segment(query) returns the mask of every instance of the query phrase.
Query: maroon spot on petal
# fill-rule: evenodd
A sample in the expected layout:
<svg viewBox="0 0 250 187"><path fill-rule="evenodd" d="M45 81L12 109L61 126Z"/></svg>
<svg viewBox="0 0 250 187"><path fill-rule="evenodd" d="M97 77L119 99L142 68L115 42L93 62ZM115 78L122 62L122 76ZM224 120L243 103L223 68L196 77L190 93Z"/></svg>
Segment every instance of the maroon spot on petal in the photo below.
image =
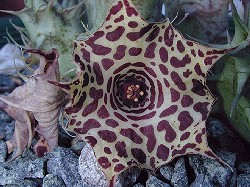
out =
<svg viewBox="0 0 250 187"><path fill-rule="evenodd" d="M157 77L157 76L153 69L149 67L145 67L144 69L152 76L155 78Z"/></svg>
<svg viewBox="0 0 250 187"><path fill-rule="evenodd" d="M94 101L97 101L103 97L103 90L102 89L98 89L98 91L95 87L91 87L90 90L89 94L92 99L94 99Z"/></svg>
<svg viewBox="0 0 250 187"><path fill-rule="evenodd" d="M80 55L75 54L75 62L78 63L79 67L80 65L81 70L85 71L83 70L85 70L85 66L83 62L81 60L79 56Z"/></svg>
<svg viewBox="0 0 250 187"><path fill-rule="evenodd" d="M193 108L194 110L195 111L201 113L202 117L202 119L203 121L207 119L208 115L209 112L208 107L210 103L206 102L199 102L195 104Z"/></svg>
<svg viewBox="0 0 250 187"><path fill-rule="evenodd" d="M155 159L156 158L152 157L150 159L150 166L153 168L151 169L155 169Z"/></svg>
<svg viewBox="0 0 250 187"><path fill-rule="evenodd" d="M109 13L106 19L106 21L110 20L111 16L114 15L115 15L122 9L123 5L121 1L120 1L116 4L118 5L116 5L111 8Z"/></svg>
<svg viewBox="0 0 250 187"><path fill-rule="evenodd" d="M138 16L138 14L137 10L133 7L131 7L128 1L129 0L124 0L124 4L126 8L126 10L128 17L131 17L133 15Z"/></svg>
<svg viewBox="0 0 250 187"><path fill-rule="evenodd" d="M110 115L108 111L109 110L107 110L105 105L102 105L100 109L98 110L97 114L99 118L104 119L108 118Z"/></svg>
<svg viewBox="0 0 250 187"><path fill-rule="evenodd" d="M133 127L138 128L140 126L137 124L131 124Z"/></svg>
<svg viewBox="0 0 250 187"><path fill-rule="evenodd" d="M189 46L193 46L193 42L189 41L188 41L185 43Z"/></svg>
<svg viewBox="0 0 250 187"><path fill-rule="evenodd" d="M115 70L113 74L116 74L120 72L124 69L130 66L132 64L130 63L126 63L120 66L120 67Z"/></svg>
<svg viewBox="0 0 250 187"><path fill-rule="evenodd" d="M143 150L142 150L138 148L133 148L132 147L131 152L135 159L137 159L137 161L141 164L146 163L146 155Z"/></svg>
<svg viewBox="0 0 250 187"><path fill-rule="evenodd" d="M183 146L181 150L176 150L178 149L173 150L172 154L172 158L173 157L177 155L183 155L187 153L188 152L187 149L194 149L196 146L196 144L189 143L187 144L184 146Z"/></svg>
<svg viewBox="0 0 250 187"><path fill-rule="evenodd" d="M182 42L180 41L182 40L178 40L177 43L177 48L180 53L184 52L185 50L185 48Z"/></svg>
<svg viewBox="0 0 250 187"><path fill-rule="evenodd" d="M117 164L114 168L115 173L116 172L120 172L125 169L125 166L121 164Z"/></svg>
<svg viewBox="0 0 250 187"><path fill-rule="evenodd" d="M115 41L119 40L123 34L125 30L125 28L121 26L118 26L114 31L110 32L109 31L106 35L106 39L112 42Z"/></svg>
<svg viewBox="0 0 250 187"><path fill-rule="evenodd" d="M160 159L164 161L166 161L168 159L169 155L169 148L165 146L162 144L160 144L157 149L157 151L156 156Z"/></svg>
<svg viewBox="0 0 250 187"><path fill-rule="evenodd" d="M99 137L105 141L106 141L110 143L114 142L117 138L116 134L114 132L107 130L100 130L96 133L100 136Z"/></svg>
<svg viewBox="0 0 250 187"><path fill-rule="evenodd" d="M206 90L205 92L206 88L200 81L196 79L192 79L193 86L191 90L192 92L200 96L205 96L206 94Z"/></svg>
<svg viewBox="0 0 250 187"><path fill-rule="evenodd" d="M124 45L119 45L117 48L117 50L113 56L113 58L117 60L121 60L125 55L125 51L127 47Z"/></svg>
<svg viewBox="0 0 250 187"><path fill-rule="evenodd" d="M128 120L122 115L120 113L114 112L114 115L119 119L122 121L127 122Z"/></svg>
<svg viewBox="0 0 250 187"><path fill-rule="evenodd" d="M107 92L110 93L112 82L112 77L110 77L107 84Z"/></svg>
<svg viewBox="0 0 250 187"><path fill-rule="evenodd" d="M81 125L81 121L79 121L74 125L79 126Z"/></svg>
<svg viewBox="0 0 250 187"><path fill-rule="evenodd" d="M164 120L163 120L159 122L157 126L157 130L160 132L165 130L166 131L165 136L165 138L166 142L170 143L175 140L176 136L176 132L175 131L170 125L168 121Z"/></svg>
<svg viewBox="0 0 250 187"><path fill-rule="evenodd" d="M170 85L167 79L166 78L162 79L164 80L164 83L166 87L170 87Z"/></svg>
<svg viewBox="0 0 250 187"><path fill-rule="evenodd" d="M69 123L70 126L74 125L76 122L76 120L75 119L71 119Z"/></svg>
<svg viewBox="0 0 250 187"><path fill-rule="evenodd" d="M139 54L143 51L142 50L141 48L131 47L128 52L129 52L130 56L136 56L141 55Z"/></svg>
<svg viewBox="0 0 250 187"><path fill-rule="evenodd" d="M129 27L132 28L136 28L138 25L138 23L134 21L130 21L128 24Z"/></svg>
<svg viewBox="0 0 250 187"><path fill-rule="evenodd" d="M87 62L90 62L90 52L85 49L86 48L81 48L82 55L83 59ZM80 65L81 65L81 64L80 63Z"/></svg>
<svg viewBox="0 0 250 187"><path fill-rule="evenodd" d="M90 147L94 147L97 143L97 141L95 137L91 136L86 136L85 139L87 142L88 143L92 146Z"/></svg>
<svg viewBox="0 0 250 187"><path fill-rule="evenodd" d="M109 25L104 28L107 29L107 30L113 27L111 26L113 25Z"/></svg>
<svg viewBox="0 0 250 187"><path fill-rule="evenodd" d="M114 65L114 61L111 59L107 58L103 58L101 61L102 64L104 69L107 70Z"/></svg>
<svg viewBox="0 0 250 187"><path fill-rule="evenodd" d="M104 45L94 44L90 44L88 45L92 48L92 52L97 55L103 55L103 56L108 54L113 50L111 48L103 46Z"/></svg>
<svg viewBox="0 0 250 187"><path fill-rule="evenodd" d="M153 151L156 145L156 140L157 142L156 137L154 132L154 128L153 125L149 125L149 126L142 127L140 128L140 132L145 136L146 136L148 140L147 141L147 145L146 143L147 149L147 150L150 154Z"/></svg>
<svg viewBox="0 0 250 187"><path fill-rule="evenodd" d="M149 35L146 39L146 42L152 42L154 39L155 41L155 39L158 35L160 31L160 29L161 28L158 27L154 28L154 29Z"/></svg>
<svg viewBox="0 0 250 187"><path fill-rule="evenodd" d="M159 51L161 61L164 63L166 63L168 60L168 51L165 49L167 48L161 47Z"/></svg>
<svg viewBox="0 0 250 187"><path fill-rule="evenodd" d="M215 63L215 60L213 60L218 58L218 56L216 55L211 57L206 57L204 60L205 65L212 65L214 61Z"/></svg>
<svg viewBox="0 0 250 187"><path fill-rule="evenodd" d="M159 68L162 74L164 75L168 75L168 70L166 66L162 64L159 64Z"/></svg>
<svg viewBox="0 0 250 187"><path fill-rule="evenodd" d="M171 77L171 78L175 84L180 90L185 91L186 90L186 86L184 82L182 80L178 73L177 74L174 70L173 73L172 71L170 75Z"/></svg>
<svg viewBox="0 0 250 187"><path fill-rule="evenodd" d="M118 141L115 145L115 147L117 151L117 155L122 158L123 156L124 158L128 157L126 149L126 144L124 142Z"/></svg>
<svg viewBox="0 0 250 187"><path fill-rule="evenodd" d="M102 85L104 81L104 80L103 76L102 71L98 63L96 62L95 61L93 65L95 76L96 74L96 81L98 85Z"/></svg>
<svg viewBox="0 0 250 187"><path fill-rule="evenodd" d="M114 128L119 126L119 123L116 121L112 119L107 119L105 122L105 124L109 126Z"/></svg>
<svg viewBox="0 0 250 187"><path fill-rule="evenodd" d="M165 30L164 34L164 38L165 44L169 47L171 47L173 44L174 33L173 29L171 25L169 25Z"/></svg>
<svg viewBox="0 0 250 187"><path fill-rule="evenodd" d="M194 49L191 49L191 54L195 57L196 57L196 53Z"/></svg>
<svg viewBox="0 0 250 187"><path fill-rule="evenodd" d="M194 121L192 117L188 111L183 111L179 113L178 118L177 118L180 123L179 130L182 131L186 130L187 128L191 126Z"/></svg>
<svg viewBox="0 0 250 187"><path fill-rule="evenodd" d="M111 160L115 163L116 162L120 162L118 161L120 160L115 158Z"/></svg>
<svg viewBox="0 0 250 187"><path fill-rule="evenodd" d="M154 24L149 24L145 27L141 28L142 29L138 32L131 32L126 35L129 40L131 41L135 41L139 39L143 36L148 32L149 32L151 28L152 28Z"/></svg>
<svg viewBox="0 0 250 187"><path fill-rule="evenodd" d="M171 97L171 101L173 102L177 102L180 98L180 93L173 88L170 89Z"/></svg>
<svg viewBox="0 0 250 187"><path fill-rule="evenodd" d="M136 67L146 67L146 64L142 62L138 62L131 64Z"/></svg>
<svg viewBox="0 0 250 187"><path fill-rule="evenodd" d="M201 144L202 142L202 136L205 134L202 133L200 133L196 135L195 139L198 144Z"/></svg>
<svg viewBox="0 0 250 187"><path fill-rule="evenodd" d="M110 148L108 147L104 147L104 152L107 154L111 154L112 152Z"/></svg>
<svg viewBox="0 0 250 187"><path fill-rule="evenodd" d="M197 75L204 77L205 77L205 75L202 71L200 65L197 63L194 68L195 71Z"/></svg>
<svg viewBox="0 0 250 187"><path fill-rule="evenodd" d="M192 70L191 72L188 68L184 73L183 71L183 75L186 79L187 78L192 74Z"/></svg>
<svg viewBox="0 0 250 187"><path fill-rule="evenodd" d="M178 106L176 105L171 105L171 106L161 112L160 117L163 118L161 117L166 117L174 114L174 112L175 114L178 108Z"/></svg>
<svg viewBox="0 0 250 187"><path fill-rule="evenodd" d="M191 59L189 55L187 54L180 60L174 56L170 58L170 62L173 67L177 68L184 67L188 64L191 63Z"/></svg>
<svg viewBox="0 0 250 187"><path fill-rule="evenodd" d="M97 160L100 166L105 169L109 168L111 165L111 164L108 159L107 157L101 157Z"/></svg>
<svg viewBox="0 0 250 187"><path fill-rule="evenodd" d="M92 113L97 109L98 105L98 103L97 102L93 102L89 104L83 109L82 114L82 116L85 117Z"/></svg>
<svg viewBox="0 0 250 187"><path fill-rule="evenodd" d="M198 56L203 57L204 57L204 54L199 48L198 52Z"/></svg>
<svg viewBox="0 0 250 187"><path fill-rule="evenodd" d="M75 132L80 134L84 134L88 133L88 131L94 128L100 128L101 126L101 125L97 120L93 119L88 119L85 123L84 121L82 128L74 128L74 130Z"/></svg>
<svg viewBox="0 0 250 187"><path fill-rule="evenodd" d="M144 120L150 119L155 116L156 112L157 111L152 111L154 112L151 112L142 116L137 116L127 115L128 118L135 121Z"/></svg>
<svg viewBox="0 0 250 187"><path fill-rule="evenodd" d="M190 132L185 132L185 133L181 135L180 140L181 141L183 141L189 138L190 134Z"/></svg>
<svg viewBox="0 0 250 187"><path fill-rule="evenodd" d="M162 86L160 81L158 80L157 79L158 93L158 97L157 108L161 107L164 101L164 96Z"/></svg>
<svg viewBox="0 0 250 187"><path fill-rule="evenodd" d="M121 129L120 133L121 135L126 137L130 139L132 141L137 144L141 144L143 141L143 139L131 128L127 128L129 129Z"/></svg>
<svg viewBox="0 0 250 187"><path fill-rule="evenodd" d="M113 21L116 23L120 22L124 20L124 15L122 15L120 16Z"/></svg>
<svg viewBox="0 0 250 187"><path fill-rule="evenodd" d="M193 98L188 95L183 95L182 100L181 98L181 103L182 107L188 107L193 104Z"/></svg>
<svg viewBox="0 0 250 187"><path fill-rule="evenodd" d="M112 109L117 110L118 109L115 104L113 99L113 95L111 93L110 96L110 102Z"/></svg>
<svg viewBox="0 0 250 187"><path fill-rule="evenodd" d="M144 54L144 57L152 59L155 57L155 51L157 44L154 42L152 42L152 43L148 45Z"/></svg>

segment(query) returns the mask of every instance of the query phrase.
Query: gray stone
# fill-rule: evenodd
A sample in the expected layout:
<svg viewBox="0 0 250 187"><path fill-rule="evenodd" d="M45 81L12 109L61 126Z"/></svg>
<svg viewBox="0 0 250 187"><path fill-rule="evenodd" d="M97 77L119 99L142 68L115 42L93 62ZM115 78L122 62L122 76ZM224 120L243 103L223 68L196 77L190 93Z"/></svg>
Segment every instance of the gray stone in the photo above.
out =
<svg viewBox="0 0 250 187"><path fill-rule="evenodd" d="M238 167L239 168L237 168L240 173L249 174L250 174L250 162L245 162L241 163Z"/></svg>
<svg viewBox="0 0 250 187"><path fill-rule="evenodd" d="M115 184L116 187L132 186L132 185L137 179L140 174L140 170L141 171L138 167L132 167L128 169L123 172L119 175Z"/></svg>
<svg viewBox="0 0 250 187"><path fill-rule="evenodd" d="M194 171L196 176L198 176L200 174L205 174L205 169L202 162L202 157L199 155L189 155L188 157L189 161L189 165L193 168Z"/></svg>
<svg viewBox="0 0 250 187"><path fill-rule="evenodd" d="M56 175L62 179L67 187L86 186L81 180L81 178L78 171L78 156L77 156L69 149L61 147L57 147L50 153L46 155L47 160L48 158L47 165L47 172L50 174Z"/></svg>
<svg viewBox="0 0 250 187"><path fill-rule="evenodd" d="M43 183L42 187L65 187L65 185L62 179L55 175L51 174L47 174L43 179Z"/></svg>
<svg viewBox="0 0 250 187"><path fill-rule="evenodd" d="M44 159L40 158L37 158L32 152L28 151L27 156L23 158L22 157L18 157L18 158L11 162L6 162L2 164L0 164L0 185L19 184L23 184L21 183L25 182L24 179L33 179L31 180L38 179L42 179L44 176L44 169L43 171L44 165ZM28 180L26 183L28 182L33 182Z"/></svg>
<svg viewBox="0 0 250 187"><path fill-rule="evenodd" d="M82 150L79 160L79 171L82 181L86 182L89 186L94 187L98 186L99 187L106 187L107 185L106 178L102 171L101 171L97 162L93 151L89 144L86 144L84 148Z"/></svg>
<svg viewBox="0 0 250 187"><path fill-rule="evenodd" d="M7 147L5 141L1 140L0 141L0 163L3 162L5 162L7 154Z"/></svg>
<svg viewBox="0 0 250 187"><path fill-rule="evenodd" d="M145 186L139 183L132 186L135 187L143 187Z"/></svg>
<svg viewBox="0 0 250 187"><path fill-rule="evenodd" d="M1 136L3 136L3 138L5 141L11 139L12 136L14 132L14 121L10 122L11 123L7 123L4 121L0 121L0 128Z"/></svg>
<svg viewBox="0 0 250 187"><path fill-rule="evenodd" d="M170 185L166 183L163 182L157 178L153 176L152 176L147 180L146 185L146 187L170 187Z"/></svg>
<svg viewBox="0 0 250 187"><path fill-rule="evenodd" d="M222 187L231 186L235 186L235 180L233 181L231 180L234 175L230 167L224 166L220 163L219 162L208 158L204 158L203 163L204 163L204 167L206 171L206 174L214 186Z"/></svg>
<svg viewBox="0 0 250 187"><path fill-rule="evenodd" d="M188 185L188 181L186 169L185 165L185 161L183 157L180 157L177 161L174 168L173 174L171 180L171 185L173 185L175 187L187 187Z"/></svg>
<svg viewBox="0 0 250 187"><path fill-rule="evenodd" d="M76 155L80 155L81 154L81 150L83 149L86 144L86 142L84 141L79 140L75 139L73 139L75 140L71 142L73 142L71 147L70 148Z"/></svg>
<svg viewBox="0 0 250 187"><path fill-rule="evenodd" d="M190 187L214 187L214 186L211 182L206 175L200 174L199 173L196 177L194 182L192 183L191 183Z"/></svg>
<svg viewBox="0 0 250 187"><path fill-rule="evenodd" d="M237 187L250 187L250 175L248 174L249 175L241 174L237 177Z"/></svg>
<svg viewBox="0 0 250 187"><path fill-rule="evenodd" d="M173 167L169 165L164 165L166 166L162 166L159 170L160 172L166 179L170 181L172 177L174 168Z"/></svg>

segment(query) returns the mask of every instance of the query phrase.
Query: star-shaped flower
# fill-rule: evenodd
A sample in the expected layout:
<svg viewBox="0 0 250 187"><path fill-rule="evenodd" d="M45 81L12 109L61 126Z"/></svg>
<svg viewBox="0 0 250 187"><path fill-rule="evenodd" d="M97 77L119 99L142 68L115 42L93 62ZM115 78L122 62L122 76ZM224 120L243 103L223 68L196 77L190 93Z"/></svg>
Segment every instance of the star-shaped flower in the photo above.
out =
<svg viewBox="0 0 250 187"><path fill-rule="evenodd" d="M68 129L74 132L93 147L98 163L109 181L115 181L115 177L124 170L134 165L154 171L162 165L168 163L177 156L189 154L199 154L218 159L207 144L205 123L212 105L215 100L205 84L206 74L213 64L223 55L226 51L213 49L185 39L171 24L168 20L162 23L148 23L142 18L130 0L115 0L114 4L102 26L92 35L87 40L75 41L73 58L78 67L78 75L71 83L54 83L66 90L71 96L71 101L67 106L65 110L69 118Z"/></svg>

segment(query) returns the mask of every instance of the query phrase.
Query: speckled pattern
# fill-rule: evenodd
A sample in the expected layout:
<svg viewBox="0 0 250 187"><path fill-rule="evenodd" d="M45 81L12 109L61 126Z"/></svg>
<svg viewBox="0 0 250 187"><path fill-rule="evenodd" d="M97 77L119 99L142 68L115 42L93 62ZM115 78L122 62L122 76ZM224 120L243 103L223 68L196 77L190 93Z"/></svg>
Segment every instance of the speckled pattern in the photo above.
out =
<svg viewBox="0 0 250 187"><path fill-rule="evenodd" d="M119 173L134 165L154 171L162 165L168 163L177 156L189 154L199 154L218 159L207 144L205 122L209 114L212 105L215 100L208 89L205 83L206 74L214 63L224 54L226 50L216 50L185 39L171 24L168 20L162 23L147 23L140 15L130 0L115 0L114 4L102 26L86 40L75 41L73 56L78 69L77 77L68 83L52 83L59 86L71 95L71 100L65 110L69 119L68 129L76 133L93 147L97 160L111 186ZM139 96L137 101L126 98L126 90L129 85L139 85L143 95Z"/></svg>

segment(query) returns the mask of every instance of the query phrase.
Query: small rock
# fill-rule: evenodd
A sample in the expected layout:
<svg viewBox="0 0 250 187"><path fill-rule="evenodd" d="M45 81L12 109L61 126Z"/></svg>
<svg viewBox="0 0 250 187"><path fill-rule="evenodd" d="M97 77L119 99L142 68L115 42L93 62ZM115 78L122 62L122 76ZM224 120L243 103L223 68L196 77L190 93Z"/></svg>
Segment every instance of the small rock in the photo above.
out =
<svg viewBox="0 0 250 187"><path fill-rule="evenodd" d="M143 187L145 186L139 183L132 186L135 187Z"/></svg>
<svg viewBox="0 0 250 187"><path fill-rule="evenodd" d="M202 174L198 174L195 179L195 181L189 186L192 187L214 187L214 186L208 178L208 177Z"/></svg>
<svg viewBox="0 0 250 187"><path fill-rule="evenodd" d="M14 128L14 121L10 122L12 123L7 123L4 121L0 121L0 131L3 137L4 136L3 140L4 139L6 141L10 139L11 139L12 135L13 136L15 126Z"/></svg>
<svg viewBox="0 0 250 187"><path fill-rule="evenodd" d="M19 157L13 161L11 162L6 162L2 164L0 164L0 177L1 175L0 185L13 185L15 184L20 185L20 184L29 182L30 184L30 180L25 182L24 180L25 179L29 179L33 180L42 179L44 176L44 169L43 171L44 165L44 159L42 158L37 158L31 151L27 151L27 156L25 157Z"/></svg>
<svg viewBox="0 0 250 187"><path fill-rule="evenodd" d="M176 163L174 169L173 174L171 180L171 184L175 187L187 187L188 185L188 181L186 169L185 165L185 161L183 157L180 157Z"/></svg>
<svg viewBox="0 0 250 187"><path fill-rule="evenodd" d="M86 142L84 141L79 140L75 139L72 140L75 140L71 142L73 142L71 148L70 149L77 155L81 155L81 151L84 147L86 144Z"/></svg>
<svg viewBox="0 0 250 187"><path fill-rule="evenodd" d="M67 187L74 187L78 185L85 186L85 185L81 180L80 173L79 175L78 168L78 156L77 156L69 149L61 147L57 147L51 152L46 155L47 160L48 158L47 165L47 172L50 174L56 175L62 179Z"/></svg>
<svg viewBox="0 0 250 187"><path fill-rule="evenodd" d="M138 167L132 167L128 169L123 172L119 175L115 184L116 187L132 186L132 184L136 182L137 179L140 174L140 170L141 171Z"/></svg>
<svg viewBox="0 0 250 187"><path fill-rule="evenodd" d="M107 187L106 178L102 171L101 171L97 162L93 151L89 144L86 144L84 148L82 150L79 160L79 171L82 181L83 181L90 185L88 186L94 187L98 186L99 187Z"/></svg>
<svg viewBox="0 0 250 187"><path fill-rule="evenodd" d="M50 174L47 174L43 179L43 183L42 187L65 187L65 185L62 179L61 180L58 176Z"/></svg>
<svg viewBox="0 0 250 187"><path fill-rule="evenodd" d="M166 183L165 183L153 176L151 176L147 181L146 183L146 187L170 187L170 185Z"/></svg>
<svg viewBox="0 0 250 187"><path fill-rule="evenodd" d="M5 162L7 154L7 148L6 143L2 140L0 140L0 163L3 162Z"/></svg>
<svg viewBox="0 0 250 187"><path fill-rule="evenodd" d="M159 170L160 172L166 179L170 181L172 177L174 168L173 167L169 165L164 165L166 166L162 166Z"/></svg>
<svg viewBox="0 0 250 187"><path fill-rule="evenodd" d="M250 174L250 162L245 162L241 163L238 167L239 168L237 168L240 173L249 174Z"/></svg>
<svg viewBox="0 0 250 187"><path fill-rule="evenodd" d="M206 171L206 174L214 186L234 186L236 185L232 183L236 182L234 181L229 180L233 177L233 173L229 167L225 166L224 166L220 163L214 160L208 158L204 158L203 163L204 163L204 167Z"/></svg>
<svg viewBox="0 0 250 187"><path fill-rule="evenodd" d="M202 162L202 156L198 155L189 155L188 157L190 166L192 167L194 171L196 176L200 175L201 174L205 174L205 170Z"/></svg>
<svg viewBox="0 0 250 187"><path fill-rule="evenodd" d="M250 187L250 175L248 174L249 175L241 174L237 177L237 187Z"/></svg>

